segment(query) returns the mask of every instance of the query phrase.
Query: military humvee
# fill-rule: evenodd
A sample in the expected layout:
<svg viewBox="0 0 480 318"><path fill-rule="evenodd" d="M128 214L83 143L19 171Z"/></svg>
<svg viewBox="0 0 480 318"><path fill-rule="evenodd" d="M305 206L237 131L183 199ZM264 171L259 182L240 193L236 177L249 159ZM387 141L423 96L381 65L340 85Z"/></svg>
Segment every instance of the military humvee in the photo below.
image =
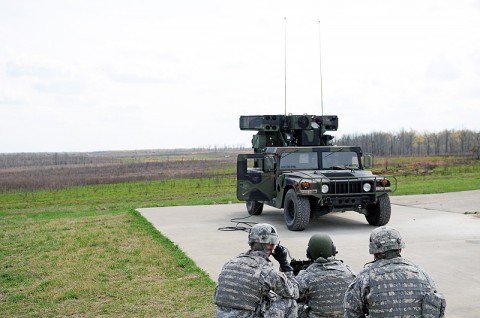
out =
<svg viewBox="0 0 480 318"><path fill-rule="evenodd" d="M373 156L363 153L359 146L332 146L332 136L324 133L328 131L335 131L338 127L338 116L294 115L265 115L261 116L240 116L240 129L258 131L251 141L255 153L237 155L237 198L246 202L247 211L251 215L262 215L264 204L284 209L284 218L288 229L295 231L305 230L312 216L319 216L334 212L356 211L364 215L369 224L379 226L388 224L391 213L391 206L388 194L391 190L391 181L385 177L377 176L366 170L373 165Z"/></svg>

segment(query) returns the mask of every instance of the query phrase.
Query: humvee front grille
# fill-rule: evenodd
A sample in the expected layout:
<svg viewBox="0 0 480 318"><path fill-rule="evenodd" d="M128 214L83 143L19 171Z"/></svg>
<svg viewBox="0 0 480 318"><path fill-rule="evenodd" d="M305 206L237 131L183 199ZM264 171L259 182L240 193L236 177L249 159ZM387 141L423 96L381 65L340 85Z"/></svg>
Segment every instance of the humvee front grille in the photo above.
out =
<svg viewBox="0 0 480 318"><path fill-rule="evenodd" d="M334 182L334 187L332 192L335 194L344 194L357 193L361 193L362 185L362 183L358 181L343 181L339 182Z"/></svg>

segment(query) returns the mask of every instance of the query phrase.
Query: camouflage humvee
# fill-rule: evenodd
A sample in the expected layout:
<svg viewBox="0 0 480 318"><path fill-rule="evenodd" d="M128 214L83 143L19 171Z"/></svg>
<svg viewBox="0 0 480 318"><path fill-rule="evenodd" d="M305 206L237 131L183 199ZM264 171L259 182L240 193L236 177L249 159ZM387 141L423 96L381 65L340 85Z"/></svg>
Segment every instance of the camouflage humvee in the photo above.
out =
<svg viewBox="0 0 480 318"><path fill-rule="evenodd" d="M373 157L368 154L363 155L361 148L356 146L335 146L331 144L332 136L324 134L328 131L335 131L338 126L338 116L292 115L266 115L262 116L240 116L240 130L258 130L252 141L254 153L237 155L237 198L246 202L247 211L251 215L258 215L262 213L264 204L284 209L284 219L289 230L300 231L306 228L313 215L324 215L331 212L355 211L364 214L369 224L377 226L388 224L391 213L390 200L388 194L391 190L391 182L387 178L374 175L364 169L373 166Z"/></svg>

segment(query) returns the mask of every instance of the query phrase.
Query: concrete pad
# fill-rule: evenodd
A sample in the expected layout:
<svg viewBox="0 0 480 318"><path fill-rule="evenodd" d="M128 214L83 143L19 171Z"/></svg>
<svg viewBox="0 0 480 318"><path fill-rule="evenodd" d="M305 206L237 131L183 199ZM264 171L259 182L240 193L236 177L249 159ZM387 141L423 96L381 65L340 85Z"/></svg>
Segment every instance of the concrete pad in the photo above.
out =
<svg viewBox="0 0 480 318"><path fill-rule="evenodd" d="M158 230L181 248L198 266L206 271L215 282L223 265L227 260L248 249L247 231L253 223L270 223L278 229L281 244L289 249L292 258L306 259L305 252L308 241L311 235L317 232L325 232L331 236L339 252L336 258L341 259L358 273L373 258L368 252L368 241L372 226L368 225L363 215L353 212L329 214L312 220L306 230L299 232L289 231L284 224L283 211L266 206L262 215L249 217L244 204L231 204L227 205L154 208L137 209L141 214L155 226ZM477 274L480 262L480 215L472 213L480 210L480 190L436 195L392 197L392 215L389 225L398 229L406 242L406 248L401 255L427 270L436 282L439 291L445 294L447 301L447 317L480 317L480 276Z"/></svg>
<svg viewBox="0 0 480 318"><path fill-rule="evenodd" d="M447 193L438 194L395 196L391 197L391 201L393 204L442 211L461 213L475 213L480 214L480 206L479 202L480 198L480 190L475 190L471 191L467 191Z"/></svg>

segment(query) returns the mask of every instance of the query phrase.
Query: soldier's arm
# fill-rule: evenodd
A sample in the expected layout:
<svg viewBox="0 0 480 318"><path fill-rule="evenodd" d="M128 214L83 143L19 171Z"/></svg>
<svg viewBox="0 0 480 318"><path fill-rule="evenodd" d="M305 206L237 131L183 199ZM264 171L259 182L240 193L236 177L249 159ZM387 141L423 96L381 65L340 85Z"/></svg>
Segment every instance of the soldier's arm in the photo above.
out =
<svg viewBox="0 0 480 318"><path fill-rule="evenodd" d="M354 282L349 285L345 294L344 301L344 318L362 318L366 316L364 310L366 301L364 291L362 287L361 280L358 276L354 281Z"/></svg>
<svg viewBox="0 0 480 318"><path fill-rule="evenodd" d="M427 280L429 283L432 291L437 291L437 288L435 283L432 277L422 268L418 266L417 266L422 272L427 279Z"/></svg>
<svg viewBox="0 0 480 318"><path fill-rule="evenodd" d="M298 281L299 291L299 299L304 299L309 290L310 283L309 282L309 276L307 271L303 270L301 270L296 277L297 283Z"/></svg>
<svg viewBox="0 0 480 318"><path fill-rule="evenodd" d="M262 273L264 284L271 290L280 296L286 298L290 298L297 299L299 296L299 288L298 283L295 278L292 272L288 272L282 273L278 271L273 268L266 268Z"/></svg>

